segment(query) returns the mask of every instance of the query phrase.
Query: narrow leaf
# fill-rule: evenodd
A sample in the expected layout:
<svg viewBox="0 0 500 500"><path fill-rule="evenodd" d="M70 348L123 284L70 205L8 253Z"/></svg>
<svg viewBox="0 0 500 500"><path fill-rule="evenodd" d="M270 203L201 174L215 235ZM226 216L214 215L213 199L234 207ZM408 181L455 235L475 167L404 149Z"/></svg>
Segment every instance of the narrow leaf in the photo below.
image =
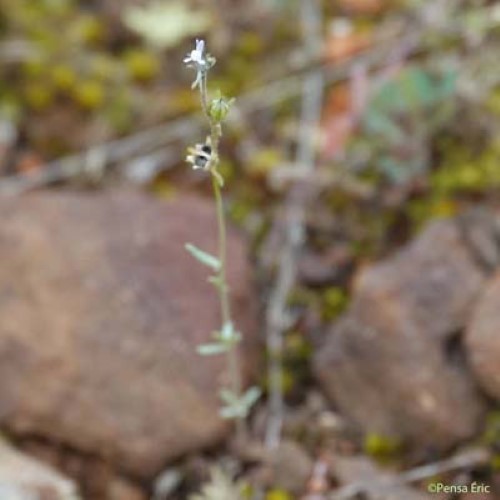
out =
<svg viewBox="0 0 500 500"><path fill-rule="evenodd" d="M207 356L221 354L227 352L228 348L226 345L217 343L212 343L214 344L206 344L198 346L197 349L198 354L202 355L203 356Z"/></svg>
<svg viewBox="0 0 500 500"><path fill-rule="evenodd" d="M219 412L221 417L225 419L230 419L241 418L245 416L246 415L242 414L241 408L239 408L235 406L229 406L221 408Z"/></svg>
<svg viewBox="0 0 500 500"><path fill-rule="evenodd" d="M215 169L212 169L211 172L214 177L220 188L223 188L224 186L224 179L220 173Z"/></svg>
<svg viewBox="0 0 500 500"><path fill-rule="evenodd" d="M219 259L218 259L212 255L207 253L195 246L189 243L185 245L186 250L197 260L200 262L216 271L219 271L221 266Z"/></svg>
<svg viewBox="0 0 500 500"><path fill-rule="evenodd" d="M238 402L238 398L236 396L231 390L227 389L222 389L220 392L220 397L226 404L230 405L234 405Z"/></svg>
<svg viewBox="0 0 500 500"><path fill-rule="evenodd" d="M249 409L255 404L260 397L262 392L259 387L254 386L254 387L249 388L245 393L242 398L242 402L243 401L245 406Z"/></svg>
<svg viewBox="0 0 500 500"><path fill-rule="evenodd" d="M221 340L226 342L232 340L234 336L236 333L234 329L233 323L229 321L224 324L220 333Z"/></svg>
<svg viewBox="0 0 500 500"><path fill-rule="evenodd" d="M222 286L222 282L220 276L211 276L208 278L208 282L212 284L217 288L221 289L223 285Z"/></svg>

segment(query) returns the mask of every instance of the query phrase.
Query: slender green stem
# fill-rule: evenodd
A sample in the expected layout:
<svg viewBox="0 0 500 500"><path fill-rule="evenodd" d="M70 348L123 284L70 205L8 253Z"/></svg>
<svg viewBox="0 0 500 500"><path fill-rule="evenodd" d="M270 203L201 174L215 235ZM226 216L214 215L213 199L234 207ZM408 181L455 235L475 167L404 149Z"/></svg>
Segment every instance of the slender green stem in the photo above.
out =
<svg viewBox="0 0 500 500"><path fill-rule="evenodd" d="M213 191L216 205L216 211L218 231L218 256L220 263L220 268L218 274L218 284L217 288L219 297L222 325L233 325L230 306L229 293L229 287L227 281L227 235L223 201L220 181L220 176L217 171L219 159L218 147L221 130L220 124L214 121L210 115L208 105L207 76L203 75L200 86L200 92L202 108L210 124L211 154L211 175ZM237 347L235 343L227 352L227 358L228 374L231 386L231 392L239 399L242 394L242 386L240 366ZM237 439L243 439L246 433L246 424L244 419L238 418L236 422Z"/></svg>
<svg viewBox="0 0 500 500"><path fill-rule="evenodd" d="M221 310L221 316L223 324L232 324L229 296L229 289L227 281L226 270L227 260L226 256L227 252L226 229L223 203L220 185L216 177L212 175L212 183L216 206L219 241L219 252L218 256L221 264L218 275L220 284L218 288ZM227 359L229 376L232 393L239 398L242 392L241 376L239 359L237 349L237 345L233 345L227 352ZM238 418L236 422L238 438L243 438L246 432L244 419Z"/></svg>
<svg viewBox="0 0 500 500"><path fill-rule="evenodd" d="M207 76L208 75L204 74L201 79L200 86L200 94L202 110L210 121L210 117L208 109L208 102L207 81Z"/></svg>
<svg viewBox="0 0 500 500"><path fill-rule="evenodd" d="M226 277L226 232L223 203L222 198L221 189L217 180L213 175L212 178L212 183L216 206L217 222L218 226L219 242L218 257L221 264L219 275L219 280L222 285L218 288L220 292L221 317L223 323L229 323L231 319L228 288Z"/></svg>

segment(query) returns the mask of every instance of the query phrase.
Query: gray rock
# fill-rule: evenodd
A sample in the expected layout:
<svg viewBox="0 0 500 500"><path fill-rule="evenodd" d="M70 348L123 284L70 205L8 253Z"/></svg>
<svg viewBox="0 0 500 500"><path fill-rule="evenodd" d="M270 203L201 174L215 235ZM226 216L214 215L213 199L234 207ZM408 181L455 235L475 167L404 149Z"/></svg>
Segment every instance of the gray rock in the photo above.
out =
<svg viewBox="0 0 500 500"><path fill-rule="evenodd" d="M493 398L500 402L500 272L498 272L484 292L476 307L465 336L468 358L475 375L482 388Z"/></svg>
<svg viewBox="0 0 500 500"><path fill-rule="evenodd" d="M454 335L463 327L486 280L486 275L476 262L456 222L450 219L431 223L418 238L391 257L362 271L357 281L350 310L330 329L323 348L315 356L315 372L325 391L341 410L367 431L398 438L411 444L419 451L444 449L475 434L483 409L482 402L460 358L453 353Z"/></svg>

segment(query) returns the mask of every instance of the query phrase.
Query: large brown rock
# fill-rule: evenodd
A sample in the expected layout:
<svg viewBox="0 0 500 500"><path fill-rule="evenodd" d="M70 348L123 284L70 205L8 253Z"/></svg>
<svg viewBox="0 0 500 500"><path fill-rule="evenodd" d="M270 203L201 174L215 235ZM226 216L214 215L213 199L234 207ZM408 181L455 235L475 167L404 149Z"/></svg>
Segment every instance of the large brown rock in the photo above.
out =
<svg viewBox="0 0 500 500"><path fill-rule="evenodd" d="M41 463L1 442L0 447L0 499L5 500L78 500L77 486L69 479L63 476L48 466Z"/></svg>
<svg viewBox="0 0 500 500"><path fill-rule="evenodd" d="M484 390L492 397L500 402L500 271L491 282L478 302L465 336L468 357L477 379Z"/></svg>
<svg viewBox="0 0 500 500"><path fill-rule="evenodd" d="M218 388L225 375L223 357L199 358L195 346L209 340L210 333L219 326L219 307L214 289L207 281L208 270L185 252L184 243L191 242L208 251L214 251L216 230L212 204L198 198L182 196L171 202L158 201L144 195L114 192L107 194L38 194L19 199L0 201L0 252L0 419L9 430L20 435L33 435L63 442L76 449L103 456L131 474L148 476L158 471L165 462L186 452L212 444L223 436L229 427L218 416ZM228 274L237 324L248 340L245 351L248 364L254 359L256 332L251 282L243 242L235 233L230 232Z"/></svg>
<svg viewBox="0 0 500 500"><path fill-rule="evenodd" d="M456 334L464 325L487 276L477 261L464 237L463 229L456 221L444 220L431 223L417 239L388 259L362 271L357 281L350 309L332 328L315 360L316 373L326 392L343 411L367 431L394 437L407 441L420 451L445 448L473 435L482 412L482 403L456 349Z"/></svg>

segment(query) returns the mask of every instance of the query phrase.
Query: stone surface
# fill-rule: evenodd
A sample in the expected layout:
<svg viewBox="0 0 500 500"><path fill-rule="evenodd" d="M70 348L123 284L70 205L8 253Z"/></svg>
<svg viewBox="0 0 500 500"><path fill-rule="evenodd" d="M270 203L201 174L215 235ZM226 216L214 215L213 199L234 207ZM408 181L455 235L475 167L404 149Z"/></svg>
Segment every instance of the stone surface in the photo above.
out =
<svg viewBox="0 0 500 500"><path fill-rule="evenodd" d="M482 207L477 207L463 213L458 219L458 223L465 241L469 248L473 257L478 265L486 272L490 275L500 264L500 208L491 207L490 209Z"/></svg>
<svg viewBox="0 0 500 500"><path fill-rule="evenodd" d="M500 272L498 272L487 288L476 306L471 322L466 332L465 343L469 360L475 375L482 388L492 397L500 402Z"/></svg>
<svg viewBox="0 0 500 500"><path fill-rule="evenodd" d="M64 477L51 468L15 450L3 442L0 442L0 499L5 500L75 500L79 498L76 486L72 481Z"/></svg>
<svg viewBox="0 0 500 500"><path fill-rule="evenodd" d="M308 480L310 479L314 465L312 460L302 447L294 442L285 440L271 453L269 465L271 466L272 482L273 486L281 488L298 495L304 491Z"/></svg>
<svg viewBox="0 0 500 500"><path fill-rule="evenodd" d="M463 327L486 280L486 275L473 256L460 225L455 220L441 220L430 224L419 237L385 261L365 269L358 278L349 310L332 328L315 359L315 371L326 392L341 410L367 431L398 438L409 443L422 452L443 449L475 434L482 412L482 402L457 350L457 332Z"/></svg>
<svg viewBox="0 0 500 500"><path fill-rule="evenodd" d="M126 480L121 478L113 478L108 487L108 491L107 500L147 500L146 494L140 489L136 486L130 483Z"/></svg>
<svg viewBox="0 0 500 500"><path fill-rule="evenodd" d="M371 459L369 457L356 455L350 456L344 456L338 455L333 457L331 464L332 473L340 485L349 488L353 488L353 485L358 485L359 495L353 494L345 496L352 497L361 496L367 500L429 500L433 498L440 500L445 500L444 496L437 494L430 494L406 484L398 482L398 473L383 468Z"/></svg>
<svg viewBox="0 0 500 500"><path fill-rule="evenodd" d="M207 341L211 332L219 326L219 307L214 288L207 282L208 270L185 251L184 242L191 242L210 252L215 250L215 223L212 204L199 198L184 196L168 202L129 192L104 194L40 193L17 199L0 201L2 220L0 229L0 420L10 431L22 436L34 435L65 443L75 449L103 457L130 474L151 477L169 460L187 452L213 444L223 437L229 426L218 417L218 388L225 375L223 357L199 358L195 346ZM236 233L230 232L228 274L237 324L247 339L245 349L247 366L255 362L257 328L250 274L243 242Z"/></svg>
<svg viewBox="0 0 500 500"><path fill-rule="evenodd" d="M301 494L305 492L307 485L313 473L314 463L311 457L303 447L294 441L284 438L276 448L270 449L266 447L261 443L244 443L241 450L233 450L234 454L248 463L254 464L247 477L250 484L257 484L263 488L283 490L293 495L294 498L299 498Z"/></svg>

